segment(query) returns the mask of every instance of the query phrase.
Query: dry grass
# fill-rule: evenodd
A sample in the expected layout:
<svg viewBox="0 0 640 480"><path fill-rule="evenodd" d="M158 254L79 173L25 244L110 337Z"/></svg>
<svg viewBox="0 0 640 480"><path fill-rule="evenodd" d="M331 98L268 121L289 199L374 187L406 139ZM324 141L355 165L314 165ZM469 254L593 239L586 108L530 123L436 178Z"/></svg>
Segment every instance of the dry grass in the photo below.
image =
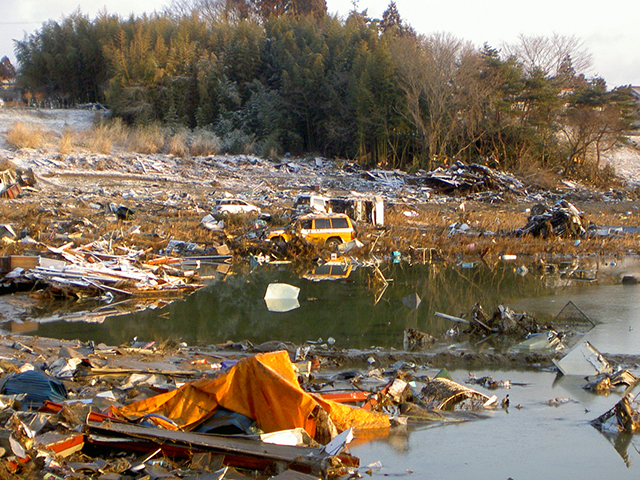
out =
<svg viewBox="0 0 640 480"><path fill-rule="evenodd" d="M114 147L119 146L121 147L125 145L128 134L128 129L119 118L112 121L105 121L97 122L92 130L88 135L84 142L84 146L92 152L97 153L107 154L111 153Z"/></svg>
<svg viewBox="0 0 640 480"><path fill-rule="evenodd" d="M219 153L221 149L220 141L216 135L211 132L209 132L202 130L198 130L192 137L190 148L191 155L196 156L204 156L215 155Z"/></svg>
<svg viewBox="0 0 640 480"><path fill-rule="evenodd" d="M15 170L15 165L9 160L5 158L1 158L3 159L0 159L0 171L11 170Z"/></svg>
<svg viewBox="0 0 640 480"><path fill-rule="evenodd" d="M127 140L127 148L128 150L143 154L156 154L162 152L165 144L165 133L159 125L151 125L145 126L133 127L130 131Z"/></svg>
<svg viewBox="0 0 640 480"><path fill-rule="evenodd" d="M17 122L7 131L6 140L9 145L15 148L21 149L22 148L30 148L35 149L43 147L44 135L42 130L38 127L28 125L22 122Z"/></svg>
<svg viewBox="0 0 640 480"><path fill-rule="evenodd" d="M188 141L188 135L186 131L179 131L174 134L168 139L168 143L167 147L168 153L177 157L185 157L189 154Z"/></svg>
<svg viewBox="0 0 640 480"><path fill-rule="evenodd" d="M58 149L59 153L64 154L68 154L73 152L75 147L76 140L76 136L74 131L70 128L66 127L58 142Z"/></svg>

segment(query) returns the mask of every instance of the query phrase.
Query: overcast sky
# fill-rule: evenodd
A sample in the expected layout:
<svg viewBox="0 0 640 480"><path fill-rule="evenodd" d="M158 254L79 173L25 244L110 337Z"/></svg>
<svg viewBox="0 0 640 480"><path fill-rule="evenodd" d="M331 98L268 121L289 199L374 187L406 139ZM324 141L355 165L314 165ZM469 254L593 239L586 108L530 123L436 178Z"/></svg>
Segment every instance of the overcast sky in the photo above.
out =
<svg viewBox="0 0 640 480"><path fill-rule="evenodd" d="M421 33L448 32L463 40L468 40L480 47L486 42L494 47L515 42L520 34L551 36L554 32L564 36L574 36L584 42L584 48L593 55L593 69L586 74L602 76L610 87L629 84L640 85L640 26L636 0L621 0L611 3L593 0L538 0L531 2L512 0L459 0L455 1L395 0L401 17ZM25 33L32 33L50 19L58 21L78 8L92 19L100 9L125 16L160 10L168 4L167 0L0 0L0 57L7 55L15 66L15 60L13 39L22 39ZM367 9L370 17L380 18L390 0L356 0L357 10ZM327 0L329 12L345 16L353 7L353 0Z"/></svg>

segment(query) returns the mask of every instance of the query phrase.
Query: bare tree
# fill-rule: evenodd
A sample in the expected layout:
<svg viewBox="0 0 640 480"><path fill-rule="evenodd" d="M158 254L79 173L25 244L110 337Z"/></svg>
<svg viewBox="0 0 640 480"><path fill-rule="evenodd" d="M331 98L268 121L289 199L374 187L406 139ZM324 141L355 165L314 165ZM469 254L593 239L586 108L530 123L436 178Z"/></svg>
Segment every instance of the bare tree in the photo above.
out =
<svg viewBox="0 0 640 480"><path fill-rule="evenodd" d="M511 44L503 44L502 49L505 55L515 57L522 63L525 73L532 76L537 72L542 72L544 76L555 77L561 72L568 59L576 73L585 73L592 65L592 55L584 48L583 41L573 36L565 36L555 33L551 37L543 36L532 36L520 35L517 43Z"/></svg>
<svg viewBox="0 0 640 480"><path fill-rule="evenodd" d="M221 20L232 21L236 21L244 19L257 19L257 13L251 2L244 0L171 0L171 2L165 11L174 18L186 17L196 15L208 25L212 25Z"/></svg>
<svg viewBox="0 0 640 480"><path fill-rule="evenodd" d="M426 167L431 168L434 159L444 161L450 152L458 148L454 143L463 115L459 114L463 106L459 105L458 84L459 65L462 58L468 56L473 49L472 45L447 34L440 33L425 37L400 37L394 44L394 55L402 80L400 85L405 95L407 120L414 126L420 138L427 156Z"/></svg>

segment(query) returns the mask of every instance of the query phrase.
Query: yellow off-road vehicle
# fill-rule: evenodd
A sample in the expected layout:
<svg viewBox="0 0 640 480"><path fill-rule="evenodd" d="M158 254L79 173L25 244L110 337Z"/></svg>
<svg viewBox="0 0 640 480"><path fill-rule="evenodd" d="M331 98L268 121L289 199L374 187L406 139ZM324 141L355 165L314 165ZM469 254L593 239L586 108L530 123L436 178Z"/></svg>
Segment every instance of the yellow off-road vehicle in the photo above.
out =
<svg viewBox="0 0 640 480"><path fill-rule="evenodd" d="M292 238L297 237L307 242L319 245L324 245L333 248L342 243L346 243L356 238L356 232L352 221L346 214L309 214L300 217L290 225L286 227L271 229L266 232L265 239L274 243L286 243L290 242Z"/></svg>

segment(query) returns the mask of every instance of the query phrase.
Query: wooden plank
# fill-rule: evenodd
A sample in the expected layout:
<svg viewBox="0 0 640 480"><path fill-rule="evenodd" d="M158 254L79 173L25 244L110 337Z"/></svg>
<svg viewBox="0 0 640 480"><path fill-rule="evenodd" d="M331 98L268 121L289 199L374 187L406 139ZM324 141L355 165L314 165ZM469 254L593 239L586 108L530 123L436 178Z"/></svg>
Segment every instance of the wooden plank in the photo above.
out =
<svg viewBox="0 0 640 480"><path fill-rule="evenodd" d="M85 441L85 436L82 434L62 434L54 432L48 432L43 434L36 436L36 444L54 452L61 457L67 457L79 451L83 448Z"/></svg>
<svg viewBox="0 0 640 480"><path fill-rule="evenodd" d="M178 431L172 431L156 428L125 424L106 422L99 423L88 421L87 426L93 430L119 434L137 438L147 439L158 443L171 442L188 445L227 454L285 463L289 465L294 465L307 471L321 473L329 463L330 456L326 454L322 448L301 447L270 444L246 438L224 436Z"/></svg>

